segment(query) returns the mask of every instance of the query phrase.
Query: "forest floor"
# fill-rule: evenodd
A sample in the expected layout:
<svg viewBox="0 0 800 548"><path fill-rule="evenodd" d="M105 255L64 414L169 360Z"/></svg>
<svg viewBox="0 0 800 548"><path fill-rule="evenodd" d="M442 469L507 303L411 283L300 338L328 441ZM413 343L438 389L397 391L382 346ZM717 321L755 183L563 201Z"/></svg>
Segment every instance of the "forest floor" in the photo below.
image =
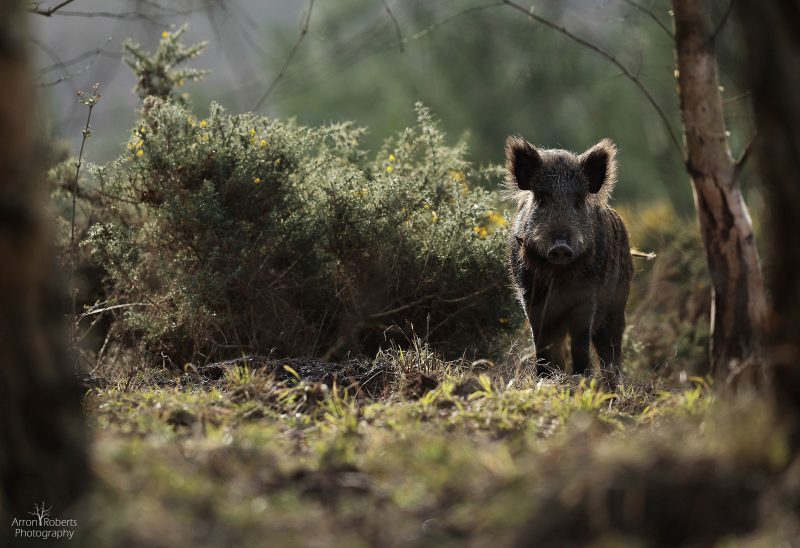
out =
<svg viewBox="0 0 800 548"><path fill-rule="evenodd" d="M444 361L421 347L382 353L376 359L331 366L298 360L231 363L182 375L150 373L89 390L84 404L93 426L93 463L96 479L79 533L88 546L386 546L407 545L538 546L561 545L702 545L771 546L800 537L796 513L800 468L790 463L786 438L763 401L746 395L718 402L703 379L688 379L679 387L669 387L655 377L623 378L612 390L596 380L564 376L539 379L522 367Z"/></svg>

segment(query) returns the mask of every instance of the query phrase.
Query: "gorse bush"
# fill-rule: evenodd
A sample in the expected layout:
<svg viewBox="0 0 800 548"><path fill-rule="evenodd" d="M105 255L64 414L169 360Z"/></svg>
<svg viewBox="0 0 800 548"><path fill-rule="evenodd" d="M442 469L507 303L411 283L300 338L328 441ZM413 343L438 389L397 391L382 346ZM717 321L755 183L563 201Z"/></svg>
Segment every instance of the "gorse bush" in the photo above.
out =
<svg viewBox="0 0 800 548"><path fill-rule="evenodd" d="M177 88L182 86L188 81L194 81L201 80L210 71L193 68L179 68L177 67L197 57L207 47L207 41L189 46L184 45L180 39L187 29L187 25L183 25L173 32L164 31L156 51L150 54L143 50L140 45L130 40L126 40L121 44L125 53L124 58L125 63L132 69L137 78L137 83L135 90L142 99L152 96L164 99L168 98L183 103L187 102L185 97L174 93Z"/></svg>
<svg viewBox="0 0 800 548"><path fill-rule="evenodd" d="M213 104L207 119L198 119L187 107L174 100L148 97L125 152L115 161L94 170L95 183L108 198L111 221L94 226L86 243L107 272L117 302L128 304L121 324L147 352L160 354L174 363L205 361L252 352L338 357L348 353L370 353L391 342L411 339L412 331L448 355L490 351L500 335L522 322L506 282L504 216L495 211L497 195L481 186L499 179L497 169L474 169L465 159L465 145L449 146L427 108L417 105L417 124L389 140L373 160L359 145L364 131L345 123L313 128L251 114L231 115Z"/></svg>

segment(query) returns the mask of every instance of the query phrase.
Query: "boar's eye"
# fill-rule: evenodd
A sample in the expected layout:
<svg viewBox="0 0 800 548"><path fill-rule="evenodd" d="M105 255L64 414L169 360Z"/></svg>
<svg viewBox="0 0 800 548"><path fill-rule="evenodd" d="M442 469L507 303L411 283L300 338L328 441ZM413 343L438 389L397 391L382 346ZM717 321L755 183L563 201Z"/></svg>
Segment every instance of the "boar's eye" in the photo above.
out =
<svg viewBox="0 0 800 548"><path fill-rule="evenodd" d="M536 202L539 207L547 207L552 201L550 196L547 193L541 192L536 195Z"/></svg>
<svg viewBox="0 0 800 548"><path fill-rule="evenodd" d="M583 204L584 200L583 196L577 194L574 198L574 206L576 209L580 209Z"/></svg>

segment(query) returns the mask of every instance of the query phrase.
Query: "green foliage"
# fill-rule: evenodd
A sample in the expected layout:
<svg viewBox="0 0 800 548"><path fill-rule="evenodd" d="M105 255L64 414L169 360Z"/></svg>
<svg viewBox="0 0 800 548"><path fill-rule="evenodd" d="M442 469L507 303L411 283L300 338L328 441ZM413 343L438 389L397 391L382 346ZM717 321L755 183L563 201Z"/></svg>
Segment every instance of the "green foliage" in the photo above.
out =
<svg viewBox="0 0 800 548"><path fill-rule="evenodd" d="M182 104L148 97L124 155L94 172L99 186L111 200L113 221L93 227L87 244L109 274L118 302L140 303L126 311L125 324L149 352L163 353L175 363L241 355L242 351L278 352L283 355L341 355L347 352L372 352L394 338L406 339L415 329L441 350L459 355L466 350L486 351L509 326L520 323L506 280L504 253L506 219L494 210L498 196L484 190L478 182L497 177L497 169L476 170L465 159L465 145L449 146L427 108L417 105L418 123L389 140L373 160L359 146L364 131L347 123L314 128L248 114L232 116L213 104L208 119L198 120Z"/></svg>
<svg viewBox="0 0 800 548"><path fill-rule="evenodd" d="M164 31L155 53L149 54L138 45L130 40L123 41L122 46L125 53L124 60L131 68L138 79L135 90L142 99L152 96L164 99L170 98L177 101L184 102L185 96L175 94L175 89L182 86L188 81L196 81L202 79L210 71L192 68L177 68L178 66L198 56L207 47L207 41L189 46L183 44L180 39L187 29L187 25L183 25L173 32Z"/></svg>
<svg viewBox="0 0 800 548"><path fill-rule="evenodd" d="M518 132L537 145L581 151L607 136L620 146L620 181L615 191L617 201L646 202L655 198L670 199L681 212L692 211L691 193L680 152L674 147L657 114L632 83L596 53L498 3L461 0L446 2L397 2L392 8L407 41L400 52L395 31L380 2L369 0L343 0L315 5L312 33L321 39L305 41L292 62L292 70L273 93L274 112L295 116L304 123L315 124L332 118L353 120L370 128L369 145L377 148L384 137L408 122L407 104L420 99L437 113L449 133L466 137L477 162L497 162L503 158L503 144L507 136ZM535 2L537 12L616 55L654 95L680 138L680 123L672 68L674 43L648 17L621 2L573 2ZM269 35L273 50L282 52L268 58L270 72L278 71L297 36L297 28L277 26ZM653 10L668 22L669 14L657 7Z"/></svg>

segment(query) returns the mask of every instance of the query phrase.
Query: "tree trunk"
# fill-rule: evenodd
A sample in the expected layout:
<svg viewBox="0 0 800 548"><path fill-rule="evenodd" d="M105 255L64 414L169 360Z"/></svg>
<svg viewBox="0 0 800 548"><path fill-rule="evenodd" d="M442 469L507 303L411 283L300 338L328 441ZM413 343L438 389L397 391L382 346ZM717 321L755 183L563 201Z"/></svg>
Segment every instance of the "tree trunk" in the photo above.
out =
<svg viewBox="0 0 800 548"><path fill-rule="evenodd" d="M717 76L717 68L708 0L673 0L679 94L687 155L686 164L693 186L696 208L714 291L711 323L712 338L710 354L712 374L719 384L760 381L764 373L760 353L760 339L766 308L762 275L751 221L736 178L737 170L728 147L722 103Z"/></svg>
<svg viewBox="0 0 800 548"><path fill-rule="evenodd" d="M781 412L793 425L795 450L800 446L800 250L797 239L800 216L800 33L800 5L796 2L762 2L758 0L737 0L736 6L747 46L747 70L759 135L754 148L769 213L768 233L769 283L774 302L767 323L768 357L773 369L774 385Z"/></svg>
<svg viewBox="0 0 800 548"><path fill-rule="evenodd" d="M86 483L85 435L80 404L80 391L67 359L63 318L53 296L64 296L63 289L54 282L54 261L49 239L49 226L42 203L44 189L35 132L37 127L34 110L36 94L26 55L28 40L25 7L28 3L21 0L4 0L0 5L0 81L2 85L0 112L0 479L2 486L0 502L0 546L11 531L10 524L12 517L27 518L37 501L53 507L53 516L64 515L65 505L73 500Z"/></svg>

